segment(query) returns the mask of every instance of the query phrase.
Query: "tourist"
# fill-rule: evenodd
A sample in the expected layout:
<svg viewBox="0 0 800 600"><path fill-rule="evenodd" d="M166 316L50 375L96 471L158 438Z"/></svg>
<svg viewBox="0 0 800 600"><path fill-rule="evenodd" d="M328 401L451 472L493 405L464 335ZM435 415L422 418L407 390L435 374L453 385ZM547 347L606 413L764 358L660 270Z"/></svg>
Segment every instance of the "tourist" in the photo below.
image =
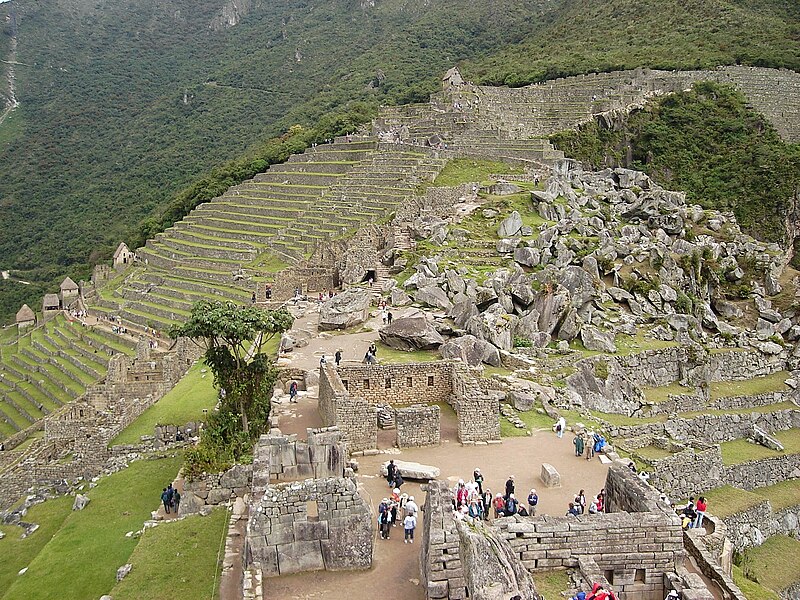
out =
<svg viewBox="0 0 800 600"><path fill-rule="evenodd" d="M475 519L482 520L482 504L476 499L472 499L469 504L468 513L471 518Z"/></svg>
<svg viewBox="0 0 800 600"><path fill-rule="evenodd" d="M172 500L172 502L175 514L179 513L178 512L181 498L180 492L176 489L174 489Z"/></svg>
<svg viewBox="0 0 800 600"><path fill-rule="evenodd" d="M251 304L255 304L256 302L256 294L257 293L253 292L251 298Z"/></svg>
<svg viewBox="0 0 800 600"><path fill-rule="evenodd" d="M512 516L518 513L519 504L515 497L513 493L509 495L509 496L506 502L505 513L506 516Z"/></svg>
<svg viewBox="0 0 800 600"><path fill-rule="evenodd" d="M463 505L467 504L469 497L469 492L467 488L463 479L459 479L458 483L454 492L455 496L456 505L456 509L460 509Z"/></svg>
<svg viewBox="0 0 800 600"><path fill-rule="evenodd" d="M535 516L536 512L536 508L538 504L538 495L535 489L531 489L528 498L529 512L531 516Z"/></svg>
<svg viewBox="0 0 800 600"><path fill-rule="evenodd" d="M390 325L391 325L393 319L393 315L391 311L388 311L387 314L387 324Z"/></svg>
<svg viewBox="0 0 800 600"><path fill-rule="evenodd" d="M638 472L635 464L634 461L630 460L628 464L628 469L635 474Z"/></svg>
<svg viewBox="0 0 800 600"><path fill-rule="evenodd" d="M589 514L596 514L599 512L598 507L598 498L594 497L591 502L589 506Z"/></svg>
<svg viewBox="0 0 800 600"><path fill-rule="evenodd" d="M679 600L680 596L678 591L673 589L674 590L670 590L665 598L665 600Z"/></svg>
<svg viewBox="0 0 800 600"><path fill-rule="evenodd" d="M411 514L407 514L405 518L403 523L404 527L404 543L409 543L413 544L414 539L414 530L416 526L416 516Z"/></svg>
<svg viewBox="0 0 800 600"><path fill-rule="evenodd" d="M484 520L488 520L490 515L490 511L492 504L493 496L491 490L487 488L482 495L483 511Z"/></svg>
<svg viewBox="0 0 800 600"><path fill-rule="evenodd" d="M501 494L497 493L493 501L494 515L495 518L500 518L498 517L504 516L505 507L505 503Z"/></svg>
<svg viewBox="0 0 800 600"><path fill-rule="evenodd" d="M298 386L296 382L292 381L289 388L290 402L297 403Z"/></svg>
<svg viewBox="0 0 800 600"><path fill-rule="evenodd" d="M388 319L388 315L386 310L385 307L381 309L382 318L382 322L385 326L387 323Z"/></svg>
<svg viewBox="0 0 800 600"><path fill-rule="evenodd" d="M270 285L267 285L265 291L265 298L266 300L270 300L272 296L272 290Z"/></svg>
<svg viewBox="0 0 800 600"><path fill-rule="evenodd" d="M483 497L483 491L482 484L484 480L483 476L479 468L475 468L473 475L473 480L477 486L478 492Z"/></svg>
<svg viewBox="0 0 800 600"><path fill-rule="evenodd" d="M617 599L613 591L609 590L605 590L599 583L594 583L591 594L586 597L586 600L617 600Z"/></svg>
<svg viewBox="0 0 800 600"><path fill-rule="evenodd" d="M564 432L566 428L566 422L565 418L561 415L554 425L554 429L556 433L558 438L562 438Z"/></svg>
<svg viewBox="0 0 800 600"><path fill-rule="evenodd" d="M392 458L387 466L387 480L389 487L392 487L395 477L397 470L397 468Z"/></svg>
<svg viewBox="0 0 800 600"><path fill-rule="evenodd" d="M335 361L337 368L341 365L340 364L342 357L342 350L338 348L335 354Z"/></svg>
<svg viewBox="0 0 800 600"><path fill-rule="evenodd" d="M324 293L320 291L318 295L318 303L321 304L322 304L324 300L323 294Z"/></svg>
<svg viewBox="0 0 800 600"><path fill-rule="evenodd" d="M395 474L394 483L394 487L399 488L404 484L404 480L399 470L400 469L397 469Z"/></svg>
<svg viewBox="0 0 800 600"><path fill-rule="evenodd" d="M584 514L586 510L587 503L585 495L585 490L581 489L575 498L575 503L579 509L580 513Z"/></svg>
<svg viewBox="0 0 800 600"><path fill-rule="evenodd" d="M578 457L582 457L584 450L584 434L582 431L574 437L573 442L575 449L575 455Z"/></svg>
<svg viewBox="0 0 800 600"><path fill-rule="evenodd" d="M399 489L395 488L393 492L392 496L390 500L390 522L392 527L396 527L398 509L400 498Z"/></svg>
<svg viewBox="0 0 800 600"><path fill-rule="evenodd" d="M377 353L377 348L374 342L369 347L368 352L374 357L376 357Z"/></svg>
<svg viewBox="0 0 800 600"><path fill-rule="evenodd" d="M408 497L408 498L404 505L405 514L417 517L416 516L418 511L418 507L414 499L414 495Z"/></svg>
<svg viewBox="0 0 800 600"><path fill-rule="evenodd" d="M573 597L569 600L585 600L586 596L586 592L580 591Z"/></svg>
<svg viewBox="0 0 800 600"><path fill-rule="evenodd" d="M378 511L379 512L378 519L380 529L381 539L389 540L390 528L390 510L388 498L384 498L379 506Z"/></svg>
<svg viewBox="0 0 800 600"><path fill-rule="evenodd" d="M326 359L324 355L325 354L323 354L320 359L320 367L323 368L325 367L326 363Z"/></svg>
<svg viewBox="0 0 800 600"><path fill-rule="evenodd" d="M510 496L515 492L514 475L511 475L506 482L505 487L505 496L506 502Z"/></svg>
<svg viewBox="0 0 800 600"><path fill-rule="evenodd" d="M523 504L520 504L517 513L517 515L522 517L526 517L530 516L527 510Z"/></svg>
<svg viewBox="0 0 800 600"><path fill-rule="evenodd" d="M597 499L598 507L598 512L602 514L605 510L605 496L604 491L605 490L601 489L596 498Z"/></svg>
<svg viewBox="0 0 800 600"><path fill-rule="evenodd" d="M166 514L170 514L170 495L167 490L168 489L164 487L161 495L161 499L163 503L165 510Z"/></svg>
<svg viewBox="0 0 800 600"><path fill-rule="evenodd" d="M695 511L696 509L697 516L694 524L694 528L698 528L702 527L704 518L706 511L707 507L707 503L705 497L701 496L697 500Z"/></svg>
<svg viewBox="0 0 800 600"><path fill-rule="evenodd" d="M574 502L570 502L569 504L569 508L565 516L579 516L580 512L578 508L576 506Z"/></svg>

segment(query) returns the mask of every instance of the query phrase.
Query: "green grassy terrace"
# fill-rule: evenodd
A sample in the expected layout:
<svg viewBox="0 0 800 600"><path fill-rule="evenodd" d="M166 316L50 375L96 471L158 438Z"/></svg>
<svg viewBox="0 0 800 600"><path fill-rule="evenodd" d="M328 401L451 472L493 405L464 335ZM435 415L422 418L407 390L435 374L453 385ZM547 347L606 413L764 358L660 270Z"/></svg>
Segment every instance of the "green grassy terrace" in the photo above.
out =
<svg viewBox="0 0 800 600"><path fill-rule="evenodd" d="M161 489L173 480L181 465L182 456L136 461L124 470L102 479L96 487L85 492L92 499L84 510L71 512L72 499L68 497L49 501L31 511L29 519L39 523L41 528L24 541L5 528L7 535L0 543L3 559L0 563L0 589L5 590L1 600L60 600L64 598L98 598L114 587L117 568L128 562L137 544L136 538L124 536L127 532L138 530L158 505ZM184 543L176 538L170 551L174 554ZM25 566L29 569L23 576L16 576L17 571ZM188 564L186 572L196 575Z"/></svg>
<svg viewBox="0 0 800 600"><path fill-rule="evenodd" d="M784 454L756 444L740 439L720 444L723 462L727 465L737 464L749 461L775 457ZM786 431L778 432L772 435L784 446L785 454L796 454L800 453L800 430L795 429L791 429Z"/></svg>
<svg viewBox="0 0 800 600"><path fill-rule="evenodd" d="M111 441L111 445L134 444L138 443L142 435L153 435L155 425L182 425L188 422L205 420L204 410L212 410L217 401L217 391L213 384L213 375L203 362L196 362L173 389L143 413Z"/></svg>
<svg viewBox="0 0 800 600"><path fill-rule="evenodd" d="M788 391L790 388L783 382L791 376L787 371L779 371L770 375L741 381L724 381L711 383L709 387L709 391L711 399L740 396L747 396L782 391Z"/></svg>
<svg viewBox="0 0 800 600"><path fill-rule="evenodd" d="M743 554L740 565L745 576L759 584L773 591L779 591L787 588L800 579L800 541L787 536L779 535L770 537L760 546L747 549Z"/></svg>

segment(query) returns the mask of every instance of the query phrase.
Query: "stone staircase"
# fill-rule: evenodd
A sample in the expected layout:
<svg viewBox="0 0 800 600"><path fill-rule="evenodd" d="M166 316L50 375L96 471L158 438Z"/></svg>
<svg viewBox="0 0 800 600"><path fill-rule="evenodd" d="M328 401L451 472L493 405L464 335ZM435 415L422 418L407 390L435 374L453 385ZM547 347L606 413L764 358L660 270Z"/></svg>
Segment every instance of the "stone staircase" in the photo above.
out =
<svg viewBox="0 0 800 600"><path fill-rule="evenodd" d="M98 327L84 327L77 323L69 323L62 314L24 334L15 343L0 347L0 440L6 439L32 425L47 415L84 393L88 386L105 377L110 357L119 352L131 355L135 353L135 342L130 338L115 335Z"/></svg>

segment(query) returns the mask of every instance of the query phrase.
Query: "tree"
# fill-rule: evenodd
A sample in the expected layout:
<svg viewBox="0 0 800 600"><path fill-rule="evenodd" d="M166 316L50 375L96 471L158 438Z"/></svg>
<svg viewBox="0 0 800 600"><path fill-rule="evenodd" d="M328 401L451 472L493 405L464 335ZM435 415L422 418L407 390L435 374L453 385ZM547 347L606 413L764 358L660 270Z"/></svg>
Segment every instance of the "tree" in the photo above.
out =
<svg viewBox="0 0 800 600"><path fill-rule="evenodd" d="M270 357L262 351L267 343L275 336L289 329L294 319L286 310L272 311L259 309L253 306L242 306L229 302L203 300L194 305L189 319L183 325L171 327L169 333L172 338L187 337L205 346L205 359L214 376L215 384L220 388L222 399L216 431L210 433L219 437L219 442L235 443L239 432L232 429L230 420L223 417L237 415L241 423L242 442L249 441L266 427L270 409L269 400L273 385L277 377L277 371Z"/></svg>

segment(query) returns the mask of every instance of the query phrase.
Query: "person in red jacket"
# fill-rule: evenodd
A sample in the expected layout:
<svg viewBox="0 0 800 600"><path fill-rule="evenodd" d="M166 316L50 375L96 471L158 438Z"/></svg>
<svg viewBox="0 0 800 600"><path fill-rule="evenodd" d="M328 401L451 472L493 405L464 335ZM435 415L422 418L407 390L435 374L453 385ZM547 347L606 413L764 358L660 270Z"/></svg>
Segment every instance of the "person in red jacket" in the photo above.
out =
<svg viewBox="0 0 800 600"><path fill-rule="evenodd" d="M706 499L702 496L700 496L697 501L695 507L695 511L697 515L694 524L694 528L702 527L703 523L704 516L707 509L707 503Z"/></svg>

